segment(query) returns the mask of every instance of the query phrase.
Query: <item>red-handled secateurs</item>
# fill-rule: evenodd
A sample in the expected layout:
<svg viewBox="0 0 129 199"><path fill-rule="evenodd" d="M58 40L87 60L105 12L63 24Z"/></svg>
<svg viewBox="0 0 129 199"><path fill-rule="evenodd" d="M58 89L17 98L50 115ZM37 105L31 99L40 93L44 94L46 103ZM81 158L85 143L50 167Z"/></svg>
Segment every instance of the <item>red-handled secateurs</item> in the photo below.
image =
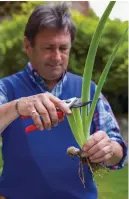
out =
<svg viewBox="0 0 129 199"><path fill-rule="evenodd" d="M85 106L91 103L93 101L83 102L82 104L81 99L82 98L78 98L74 97L75 98L66 99L68 100L63 100L67 105L70 109L75 108L77 108ZM31 125L29 125L25 130L26 133L28 133L32 131L37 130L37 128L35 124ZM59 119L63 119L64 115L62 111L61 110L57 108L57 114ZM30 118L30 116L21 116L21 119L25 119Z"/></svg>

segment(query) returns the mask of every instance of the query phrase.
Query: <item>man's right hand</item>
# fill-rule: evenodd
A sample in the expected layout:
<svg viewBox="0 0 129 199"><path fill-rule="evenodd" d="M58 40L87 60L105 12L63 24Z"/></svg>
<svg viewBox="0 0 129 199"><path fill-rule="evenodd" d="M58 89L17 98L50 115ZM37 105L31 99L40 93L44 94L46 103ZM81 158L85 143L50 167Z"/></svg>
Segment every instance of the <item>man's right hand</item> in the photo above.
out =
<svg viewBox="0 0 129 199"><path fill-rule="evenodd" d="M66 103L59 99L53 95L47 92L45 93L39 94L28 97L24 97L19 100L18 105L18 111L20 115L29 116L33 118L34 123L38 129L42 130L45 128L49 130L52 128L50 127L57 126L59 122L56 106L57 107L65 114L63 115L70 115L71 113L71 111L66 104ZM42 121L41 119L42 116Z"/></svg>

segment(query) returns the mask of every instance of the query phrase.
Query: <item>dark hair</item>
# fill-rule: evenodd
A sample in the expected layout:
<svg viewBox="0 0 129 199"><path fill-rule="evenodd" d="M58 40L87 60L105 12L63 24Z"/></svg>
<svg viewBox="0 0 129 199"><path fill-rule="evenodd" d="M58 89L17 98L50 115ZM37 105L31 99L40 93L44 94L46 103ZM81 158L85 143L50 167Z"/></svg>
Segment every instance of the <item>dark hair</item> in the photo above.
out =
<svg viewBox="0 0 129 199"><path fill-rule="evenodd" d="M64 2L63 3L45 4L40 5L36 7L30 16L26 25L24 34L33 45L34 41L34 40L37 33L43 28L57 28L61 29L62 28L67 27L69 32L70 32L71 37L71 41L73 41L75 37L76 32L76 28L72 20L71 15L69 8L70 7L68 3Z"/></svg>

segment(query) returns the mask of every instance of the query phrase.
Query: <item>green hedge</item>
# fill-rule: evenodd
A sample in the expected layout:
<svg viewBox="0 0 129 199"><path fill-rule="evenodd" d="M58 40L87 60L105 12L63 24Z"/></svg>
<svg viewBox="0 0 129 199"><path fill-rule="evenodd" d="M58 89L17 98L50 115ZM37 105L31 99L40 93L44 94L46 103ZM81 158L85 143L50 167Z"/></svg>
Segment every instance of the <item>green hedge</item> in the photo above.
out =
<svg viewBox="0 0 129 199"><path fill-rule="evenodd" d="M19 14L14 14L11 18L3 20L3 21L0 25L0 77L7 76L16 72L24 68L25 65L27 61L27 58L24 52L23 44L24 32L25 25L30 14L35 6L41 3L41 2L26 2L21 4L21 11L19 11Z"/></svg>
<svg viewBox="0 0 129 199"><path fill-rule="evenodd" d="M29 2L21 4L22 7L19 15L15 14L11 19L5 20L0 24L0 77L7 76L16 72L24 68L27 61L27 58L24 52L23 45L24 28L28 17L32 10L36 4L40 4L40 2ZM128 65L128 38L126 38L123 43L118 52L109 74L106 82L104 88L103 92L108 96L110 100L113 105L113 109L117 112L122 112L124 109L125 102L127 102L127 97ZM68 70L82 76L85 60L88 50L92 36L98 23L97 17L86 17L82 15L77 12L73 12L73 18L76 24L77 28L77 36L72 48L71 53ZM97 83L99 77L115 45L120 38L128 24L127 22L122 22L118 20L109 20L104 30L95 61L95 66L93 74L93 80ZM123 101L123 105L119 105L117 104L122 104Z"/></svg>

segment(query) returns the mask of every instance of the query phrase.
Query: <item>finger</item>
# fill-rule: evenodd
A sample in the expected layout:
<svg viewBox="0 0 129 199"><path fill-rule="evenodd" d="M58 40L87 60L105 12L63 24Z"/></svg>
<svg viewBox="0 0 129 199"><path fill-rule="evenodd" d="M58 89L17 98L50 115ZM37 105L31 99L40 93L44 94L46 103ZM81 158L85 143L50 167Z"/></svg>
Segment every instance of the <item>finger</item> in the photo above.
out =
<svg viewBox="0 0 129 199"><path fill-rule="evenodd" d="M57 107L63 112L67 115L73 114L72 113L70 109L66 103L62 100L61 100L53 95L49 93L48 96L49 94L49 98L55 105Z"/></svg>
<svg viewBox="0 0 129 199"><path fill-rule="evenodd" d="M39 113L37 112L35 108L32 110L32 116L31 114L32 119L34 122L34 123L38 129L43 130L44 129L43 124L41 121Z"/></svg>
<svg viewBox="0 0 129 199"><path fill-rule="evenodd" d="M104 158L109 152L111 155L112 151L112 148L109 144L108 146L106 146L96 153L91 156L89 156L89 159L92 161L97 160L95 159Z"/></svg>
<svg viewBox="0 0 129 199"><path fill-rule="evenodd" d="M104 157L96 158L98 159L89 160L93 163L100 163L104 162L108 160L112 157L112 153L110 153L106 154Z"/></svg>
<svg viewBox="0 0 129 199"><path fill-rule="evenodd" d="M38 129L43 130L44 128L42 123L40 119L40 117L36 109L34 104L31 102L29 102L28 105L28 110L27 110L29 114L30 117L32 117L32 119L34 122L34 123Z"/></svg>
<svg viewBox="0 0 129 199"><path fill-rule="evenodd" d="M37 111L42 118L42 122L40 118L41 123L40 124L42 123L42 127L43 125L46 129L50 130L51 128L51 124L52 126L49 114L47 110L43 104L39 101L38 100L35 104L35 107Z"/></svg>
<svg viewBox="0 0 129 199"><path fill-rule="evenodd" d="M44 98L42 101L43 104L48 112L51 122L51 128L53 126L57 126L59 122L58 115L57 114L57 110L55 106L48 98Z"/></svg>
<svg viewBox="0 0 129 199"><path fill-rule="evenodd" d="M91 149L94 145L98 144L99 142L105 138L105 136L102 132L101 134L101 131L97 131L97 132L90 136L90 137L86 144L85 143L82 149L82 150L86 152Z"/></svg>
<svg viewBox="0 0 129 199"><path fill-rule="evenodd" d="M87 157L90 156L91 156L99 151L105 147L109 145L110 145L111 141L109 138L105 138L103 139L99 142L97 144L93 145L93 147L86 152L85 152Z"/></svg>

